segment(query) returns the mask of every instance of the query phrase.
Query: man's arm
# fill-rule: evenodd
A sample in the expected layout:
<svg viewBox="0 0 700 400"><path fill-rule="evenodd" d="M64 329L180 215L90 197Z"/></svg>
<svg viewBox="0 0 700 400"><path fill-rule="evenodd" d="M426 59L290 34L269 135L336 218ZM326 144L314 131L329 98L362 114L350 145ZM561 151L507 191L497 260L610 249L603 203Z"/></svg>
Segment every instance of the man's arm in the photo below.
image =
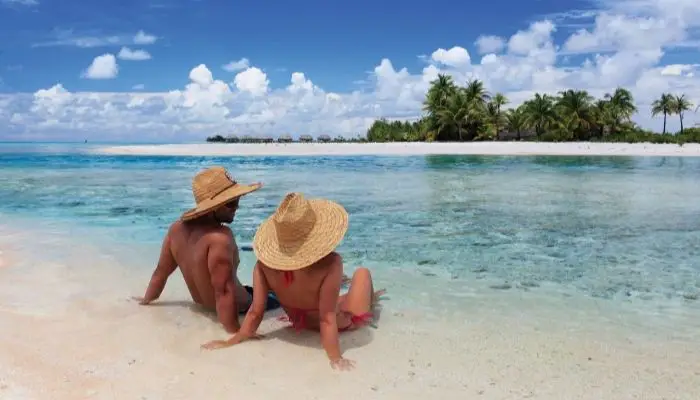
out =
<svg viewBox="0 0 700 400"><path fill-rule="evenodd" d="M170 229L169 229L162 243L159 259L156 267L152 275L145 294L143 298L133 298L139 301L140 304L145 305L159 298L166 284L167 280L177 267L177 264L172 253L170 243Z"/></svg>
<svg viewBox="0 0 700 400"><path fill-rule="evenodd" d="M339 337L337 323L337 305L341 284L343 277L343 269L342 258L336 254L333 259L332 263L329 267L329 272L324 279L321 285L319 297L319 316L321 340L323 346L331 363L336 362L342 358L339 342Z"/></svg>
<svg viewBox="0 0 700 400"><path fill-rule="evenodd" d="M207 349L219 349L229 347L242 342L248 339L254 338L258 339L263 337L256 334L266 309L267 299L267 295L269 291L269 285L261 268L259 262L254 266L253 277L253 302L246 315L241 329L227 340L215 340L204 343L201 347Z"/></svg>
<svg viewBox="0 0 700 400"><path fill-rule="evenodd" d="M235 294L234 296L235 284L232 277L233 265L233 248L232 233L230 232L216 232L211 235L211 243L208 252L207 261L214 293L218 318L228 333L236 333L240 328L237 312Z"/></svg>

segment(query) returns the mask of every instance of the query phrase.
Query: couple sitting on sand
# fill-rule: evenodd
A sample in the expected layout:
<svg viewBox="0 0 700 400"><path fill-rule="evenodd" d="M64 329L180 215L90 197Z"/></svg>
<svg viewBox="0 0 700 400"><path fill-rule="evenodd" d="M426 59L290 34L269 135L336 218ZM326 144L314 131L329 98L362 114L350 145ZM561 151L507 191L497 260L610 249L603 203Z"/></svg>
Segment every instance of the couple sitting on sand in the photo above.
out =
<svg viewBox="0 0 700 400"><path fill-rule="evenodd" d="M374 292L370 272L365 268L358 268L353 275L348 292L344 295L339 295L344 278L342 257L334 251L344 237L348 227L348 214L341 205L325 199L307 199L300 193L288 193L272 216L262 223L255 234L253 246L257 261L254 267L252 288L243 286L237 278L237 270L240 262L238 248L231 230L226 224L233 221L241 197L261 188L262 184L242 185L231 179L223 167L213 167L196 174L192 187L197 206L183 214L181 218L171 225L163 241L159 260L143 298L135 298L142 305L149 304L160 296L170 275L179 267L194 302L216 311L219 320L232 337L226 340L216 340L202 345L207 349L223 348L260 336L256 334L265 311L280 306L286 311L288 319L294 328L320 330L322 344L333 368L349 369L354 363L343 358L339 346L339 332L355 329L367 323L372 317L371 310L381 292ZM238 321L238 313L247 311L241 328Z"/></svg>

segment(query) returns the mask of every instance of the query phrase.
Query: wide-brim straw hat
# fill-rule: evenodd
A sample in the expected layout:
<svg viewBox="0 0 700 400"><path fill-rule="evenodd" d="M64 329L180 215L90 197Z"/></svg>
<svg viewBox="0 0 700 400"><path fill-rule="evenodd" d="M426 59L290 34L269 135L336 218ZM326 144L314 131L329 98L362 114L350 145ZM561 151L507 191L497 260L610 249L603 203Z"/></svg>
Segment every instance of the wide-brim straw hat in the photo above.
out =
<svg viewBox="0 0 700 400"><path fill-rule="evenodd" d="M324 199L306 199L302 193L288 193L283 200L273 215L263 222L256 232L253 243L254 252L258 260L270 268L285 271L294 271L310 266L335 250L342 240L348 228L348 215L345 209L337 203Z"/></svg>
<svg viewBox="0 0 700 400"><path fill-rule="evenodd" d="M225 168L219 166L215 166L206 169L198 173L194 178L192 182L192 191L196 202L196 206L182 214L181 220L186 221L194 219L206 214L229 202L257 190L262 186L259 184L243 185L238 183L230 177Z"/></svg>

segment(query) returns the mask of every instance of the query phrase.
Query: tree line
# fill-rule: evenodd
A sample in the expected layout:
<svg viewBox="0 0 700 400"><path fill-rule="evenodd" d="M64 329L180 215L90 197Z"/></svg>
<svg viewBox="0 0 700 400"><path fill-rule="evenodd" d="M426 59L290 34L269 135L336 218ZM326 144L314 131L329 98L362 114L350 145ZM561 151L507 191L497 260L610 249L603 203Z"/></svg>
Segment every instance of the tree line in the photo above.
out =
<svg viewBox="0 0 700 400"><path fill-rule="evenodd" d="M431 84L423 104L424 116L416 121L389 121L382 119L375 121L367 131L366 140L371 142L416 141L468 141L501 140L576 141L646 142L659 143L700 143L700 128L683 129L684 115L695 107L685 95L662 94L652 105L652 116L662 116L664 120L663 133L657 133L643 129L630 119L638 111L630 91L620 87L598 99L583 90L568 89L555 95L538 93L517 107L505 108L509 101L502 93L489 94L481 80L471 80L463 87L457 85L451 76L440 74ZM680 131L672 134L666 131L666 120L676 115L680 122Z"/></svg>

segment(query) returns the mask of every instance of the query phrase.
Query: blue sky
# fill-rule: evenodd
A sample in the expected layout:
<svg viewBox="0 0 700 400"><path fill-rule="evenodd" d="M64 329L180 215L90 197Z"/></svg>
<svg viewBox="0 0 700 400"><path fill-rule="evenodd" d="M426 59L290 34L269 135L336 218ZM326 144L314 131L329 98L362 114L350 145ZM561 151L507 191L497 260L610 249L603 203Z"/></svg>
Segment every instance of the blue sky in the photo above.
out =
<svg viewBox="0 0 700 400"><path fill-rule="evenodd" d="M18 3L4 8L0 14L0 32L3 44L0 64L5 70L3 91L34 91L61 82L72 90L127 91L147 78L149 89L161 91L183 86L188 72L198 62L217 67L244 57L264 69L271 79L273 89L287 83L289 71L303 71L324 89L335 91L354 90L353 82L364 79L369 68L385 57L418 73L423 66L416 55L427 54L440 47L468 44L466 50L473 51L473 40L481 34L508 36L516 28L526 28L528 23L544 16L590 6L586 2L536 1L493 1L475 3L438 0L418 7L396 0L372 1L360 0L341 7L327 1L279 2L273 7L250 6L242 2L183 0L111 1L37 0L38 5L28 6ZM118 80L94 81L81 79L80 72L97 56L109 51L119 52L120 44L85 47L70 46L71 40L108 38L112 36L123 38L122 44L149 51L152 61L125 63ZM157 37L156 43L138 46L130 39L140 30Z"/></svg>
<svg viewBox="0 0 700 400"><path fill-rule="evenodd" d="M664 0L528 1L496 0L485 2L436 1L414 5L403 1L357 1L341 5L328 1L279 2L267 7L238 2L187 0L142 0L77 2L66 0L0 0L0 106L0 121L10 126L0 133L0 139L46 139L94 136L127 141L139 136L164 141L194 140L207 132L244 130L257 134L316 133L358 134L376 117L412 118L418 116L426 81L438 71L452 74L460 83L473 76L485 81L490 90L506 92L516 104L535 91L554 91L573 86L602 94L618 85L630 86L641 103L648 103L658 91L681 92L699 100L697 70L700 6L689 0ZM448 60L435 52L439 49L454 50ZM479 46L480 37L493 35L490 45ZM648 116L640 116L640 123L656 127ZM235 70L222 68L231 62L240 64Z"/></svg>

